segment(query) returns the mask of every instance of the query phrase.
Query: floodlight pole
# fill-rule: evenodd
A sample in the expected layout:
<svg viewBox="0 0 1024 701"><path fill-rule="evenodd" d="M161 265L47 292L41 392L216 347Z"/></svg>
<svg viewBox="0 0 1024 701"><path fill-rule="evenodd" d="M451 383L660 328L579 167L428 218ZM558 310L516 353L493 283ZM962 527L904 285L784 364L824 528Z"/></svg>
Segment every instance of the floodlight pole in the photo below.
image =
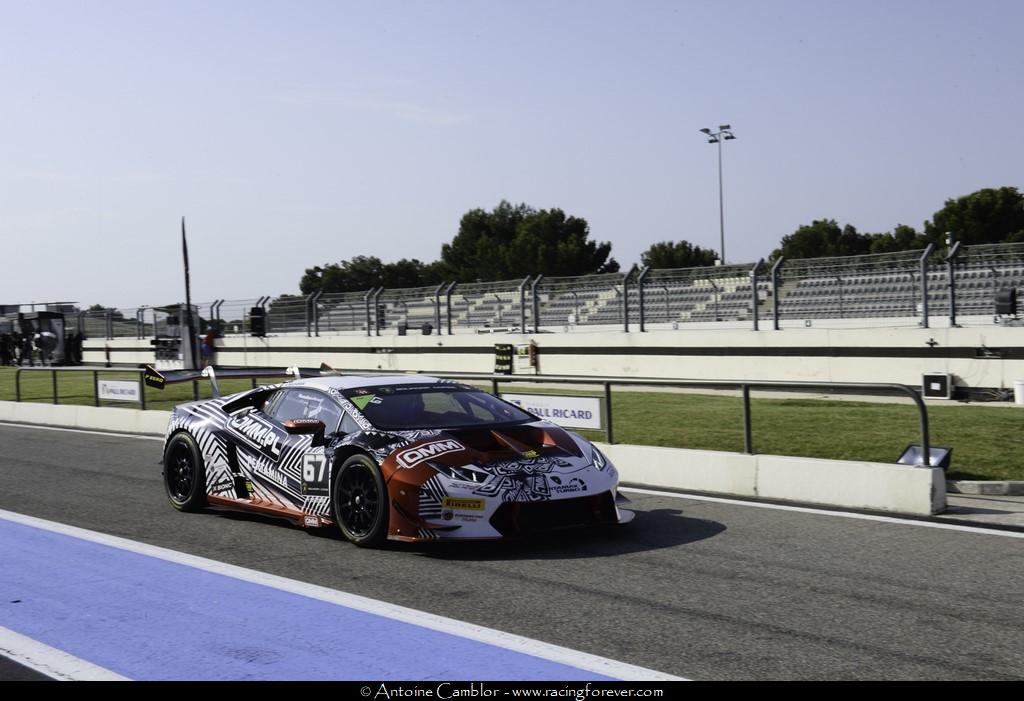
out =
<svg viewBox="0 0 1024 701"><path fill-rule="evenodd" d="M708 143L714 144L718 144L718 168L720 211L720 252L722 265L726 265L724 229L724 195L723 178L722 155L722 142L725 140L732 140L736 138L731 129L731 125L727 124L721 124L717 132L713 132L708 128L704 128L699 130L708 137Z"/></svg>

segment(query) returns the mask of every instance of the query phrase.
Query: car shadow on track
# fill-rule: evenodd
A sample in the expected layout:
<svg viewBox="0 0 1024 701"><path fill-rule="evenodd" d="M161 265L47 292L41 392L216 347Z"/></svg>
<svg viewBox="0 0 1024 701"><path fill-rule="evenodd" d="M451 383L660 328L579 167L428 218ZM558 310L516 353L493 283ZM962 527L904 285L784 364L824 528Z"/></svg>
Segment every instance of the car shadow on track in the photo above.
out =
<svg viewBox="0 0 1024 701"><path fill-rule="evenodd" d="M633 523L620 526L608 526L559 530L536 535L497 541L458 541L412 544L395 544L395 548L411 551L426 557L454 560L577 559L613 556L676 547L714 537L727 528L719 522L683 516L680 509L655 509L638 513Z"/></svg>
<svg viewBox="0 0 1024 701"><path fill-rule="evenodd" d="M534 535L498 540L461 540L409 543L390 541L382 547L386 550L433 558L452 560L578 559L613 556L681 546L711 538L726 530L726 526L716 521L685 516L681 509L653 509L636 512L636 520L626 525L563 529ZM232 520L271 525L295 531L304 531L312 536L345 544L349 543L335 527L303 529L284 520L252 513L207 509L200 513Z"/></svg>

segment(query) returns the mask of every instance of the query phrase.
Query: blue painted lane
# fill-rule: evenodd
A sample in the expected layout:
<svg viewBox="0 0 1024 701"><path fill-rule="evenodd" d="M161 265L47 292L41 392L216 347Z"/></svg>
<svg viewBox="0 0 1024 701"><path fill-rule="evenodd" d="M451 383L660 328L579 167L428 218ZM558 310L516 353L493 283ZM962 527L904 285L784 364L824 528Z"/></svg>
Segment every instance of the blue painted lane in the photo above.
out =
<svg viewBox="0 0 1024 701"><path fill-rule="evenodd" d="M259 679L350 680L545 680L600 680L606 678L581 669L339 605L183 565L0 519L0 625L130 678L145 680L255 680Z"/></svg>

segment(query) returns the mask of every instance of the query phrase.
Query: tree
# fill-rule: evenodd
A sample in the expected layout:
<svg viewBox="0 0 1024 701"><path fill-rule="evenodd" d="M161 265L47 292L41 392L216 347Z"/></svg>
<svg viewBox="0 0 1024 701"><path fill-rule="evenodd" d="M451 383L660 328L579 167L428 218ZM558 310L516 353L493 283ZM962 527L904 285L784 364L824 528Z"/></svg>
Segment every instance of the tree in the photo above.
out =
<svg viewBox="0 0 1024 701"><path fill-rule="evenodd" d="M778 258L781 254L787 258L802 258L833 257L868 253L871 245L871 237L858 233L855 227L849 224L841 228L835 220L831 219L814 220L812 224L799 227L794 233L786 236L782 239L780 248L773 251L772 258Z"/></svg>
<svg viewBox="0 0 1024 701"><path fill-rule="evenodd" d="M869 253L884 253L904 251L926 246L921 239L921 234L912 227L899 223L892 232L868 235L869 239Z"/></svg>
<svg viewBox="0 0 1024 701"><path fill-rule="evenodd" d="M90 305L87 310L89 312L104 312L111 311L111 318L117 320L123 320L124 316L122 312L113 307L109 307L99 304Z"/></svg>
<svg viewBox="0 0 1024 701"><path fill-rule="evenodd" d="M402 259L394 263L384 263L376 256L357 256L351 259L307 269L300 282L300 290L304 295L319 290L330 293L361 291L380 286L392 288L416 287L439 283L445 279L445 269L437 263L427 265L416 259Z"/></svg>
<svg viewBox="0 0 1024 701"><path fill-rule="evenodd" d="M442 260L454 279L465 282L480 280L498 280L523 277L527 275L570 276L619 271L619 264L610 256L611 243L589 241L589 226L585 219L566 215L562 209L536 210L524 204L514 206L503 200L491 213L478 208L466 213L462 218L458 232L450 244L442 245Z"/></svg>
<svg viewBox="0 0 1024 701"><path fill-rule="evenodd" d="M718 255L714 250L701 248L686 241L673 242L665 241L651 245L641 256L642 265L655 269L684 268L710 266L714 265Z"/></svg>
<svg viewBox="0 0 1024 701"><path fill-rule="evenodd" d="M966 245L996 243L1024 240L1024 196L1014 186L982 189L956 199L948 199L942 209L936 212L930 221L924 223L924 241L940 245L944 244L946 233L951 232L954 238Z"/></svg>

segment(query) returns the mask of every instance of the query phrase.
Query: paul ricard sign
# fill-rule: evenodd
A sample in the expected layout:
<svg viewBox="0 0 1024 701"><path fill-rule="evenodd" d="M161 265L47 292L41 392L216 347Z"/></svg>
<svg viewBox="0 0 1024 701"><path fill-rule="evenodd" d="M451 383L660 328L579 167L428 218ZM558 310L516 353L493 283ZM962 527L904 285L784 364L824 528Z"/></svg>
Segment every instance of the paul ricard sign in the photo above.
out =
<svg viewBox="0 0 1024 701"><path fill-rule="evenodd" d="M546 395L502 394L502 398L542 418L564 427L597 430L602 430L602 402L601 398L589 397Z"/></svg>

